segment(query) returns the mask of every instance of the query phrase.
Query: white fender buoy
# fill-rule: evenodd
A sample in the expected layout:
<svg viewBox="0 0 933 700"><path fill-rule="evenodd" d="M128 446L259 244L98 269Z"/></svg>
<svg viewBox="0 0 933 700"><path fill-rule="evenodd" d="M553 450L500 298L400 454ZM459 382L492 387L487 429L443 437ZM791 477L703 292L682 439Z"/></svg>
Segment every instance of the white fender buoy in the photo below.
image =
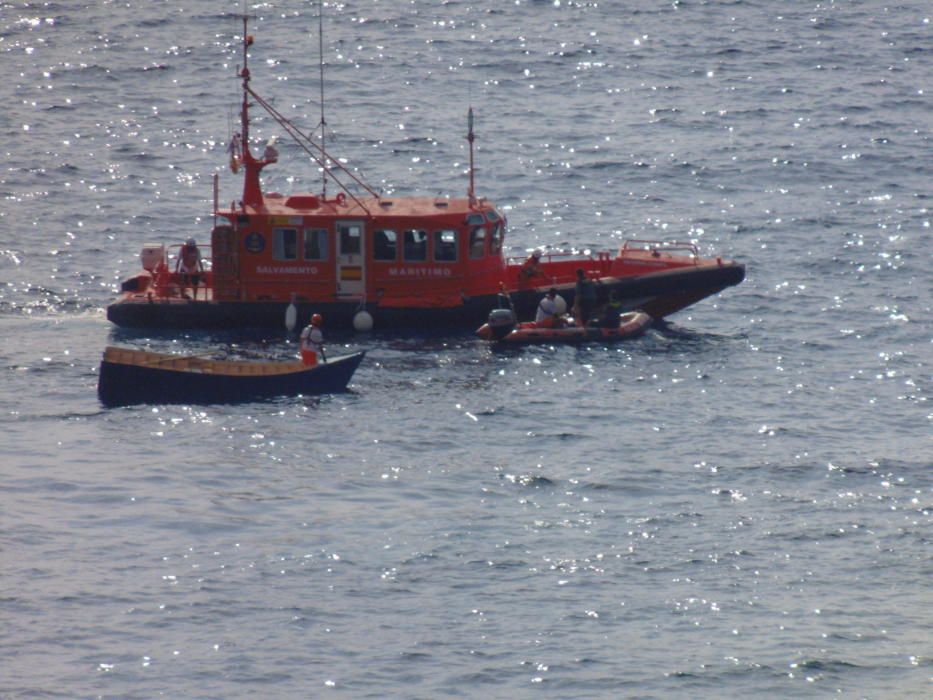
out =
<svg viewBox="0 0 933 700"><path fill-rule="evenodd" d="M293 294L292 299L286 310L285 317L285 326L288 332L293 332L297 323L297 309L294 303L294 296Z"/></svg>
<svg viewBox="0 0 933 700"><path fill-rule="evenodd" d="M559 316L567 312L567 305L566 300L559 294L555 296L555 302L556 314Z"/></svg>
<svg viewBox="0 0 933 700"><path fill-rule="evenodd" d="M373 327L373 318L370 313L364 310L361 310L354 315L353 322L354 329L359 332L365 332L370 331Z"/></svg>

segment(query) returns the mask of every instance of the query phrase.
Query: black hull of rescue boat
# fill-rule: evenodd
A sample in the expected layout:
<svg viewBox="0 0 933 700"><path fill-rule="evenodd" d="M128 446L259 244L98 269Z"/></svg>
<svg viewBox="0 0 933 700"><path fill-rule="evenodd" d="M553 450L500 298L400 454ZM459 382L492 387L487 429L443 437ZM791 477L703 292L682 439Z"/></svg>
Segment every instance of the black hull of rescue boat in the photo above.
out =
<svg viewBox="0 0 933 700"><path fill-rule="evenodd" d="M107 307L107 319L120 327L156 329L211 329L282 328L288 301L208 301L175 299L150 301L145 296L129 294ZM600 304L606 301L610 290L615 291L624 311L643 310L655 319L661 319L742 281L745 275L745 266L737 263L727 263L722 265L681 268L622 278L604 278L596 286ZM490 310L500 303L497 293L463 298L458 306L390 306L377 300L366 304L364 309L372 316L375 330L425 329L430 328L471 330L484 321ZM327 328L336 330L352 329L354 317L362 309L359 300L345 301L298 302L298 325L305 325L313 312L323 314ZM509 290L512 303L519 317L532 317L547 286ZM574 300L574 285L558 285L558 291L570 307Z"/></svg>

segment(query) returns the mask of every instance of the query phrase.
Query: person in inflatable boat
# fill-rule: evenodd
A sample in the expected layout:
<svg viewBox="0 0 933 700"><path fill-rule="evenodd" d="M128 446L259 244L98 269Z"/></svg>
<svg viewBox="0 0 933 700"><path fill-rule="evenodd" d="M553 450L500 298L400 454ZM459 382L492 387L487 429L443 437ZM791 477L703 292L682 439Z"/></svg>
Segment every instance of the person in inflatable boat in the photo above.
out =
<svg viewBox="0 0 933 700"><path fill-rule="evenodd" d="M622 310L622 303L618 298L615 290L611 290L606 304L603 308L599 317L594 323L602 328L610 329L619 327Z"/></svg>
<svg viewBox="0 0 933 700"><path fill-rule="evenodd" d="M557 298L557 292L556 288L551 288L539 303L535 319L536 326L544 328L557 328L563 325L558 311Z"/></svg>
<svg viewBox="0 0 933 700"><path fill-rule="evenodd" d="M587 324L591 317L597 302L597 292L594 282L588 278L583 268L577 268L576 273L577 279L575 289L574 316L578 324L582 326Z"/></svg>

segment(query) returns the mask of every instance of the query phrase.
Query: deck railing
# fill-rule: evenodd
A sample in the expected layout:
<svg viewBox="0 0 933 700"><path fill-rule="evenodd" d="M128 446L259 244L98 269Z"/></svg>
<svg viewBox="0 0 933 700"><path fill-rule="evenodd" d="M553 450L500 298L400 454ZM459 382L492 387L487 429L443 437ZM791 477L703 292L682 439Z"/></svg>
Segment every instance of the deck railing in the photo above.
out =
<svg viewBox="0 0 933 700"><path fill-rule="evenodd" d="M695 244L690 242L672 241L660 241L644 239L629 239L624 242L620 253L624 255L626 251L639 250L646 250L658 255L662 252L667 253L682 251L688 253L695 261L699 261L699 251Z"/></svg>

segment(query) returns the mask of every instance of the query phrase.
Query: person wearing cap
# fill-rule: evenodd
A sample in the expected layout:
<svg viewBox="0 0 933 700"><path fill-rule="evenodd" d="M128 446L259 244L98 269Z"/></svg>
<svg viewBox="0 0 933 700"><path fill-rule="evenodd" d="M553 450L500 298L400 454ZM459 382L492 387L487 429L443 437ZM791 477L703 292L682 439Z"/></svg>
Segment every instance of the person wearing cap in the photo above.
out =
<svg viewBox="0 0 933 700"><path fill-rule="evenodd" d="M551 328L557 325L559 318L557 302L556 303L557 292L556 288L550 288L546 295L539 303L536 315L535 322L539 327L546 328Z"/></svg>
<svg viewBox="0 0 933 700"><path fill-rule="evenodd" d="M318 361L318 353L326 363L326 356L324 352L324 342L322 329L323 319L320 314L316 313L311 316L309 325L304 328L300 335L300 347L301 357L304 364L310 366L316 365Z"/></svg>
<svg viewBox="0 0 933 700"><path fill-rule="evenodd" d="M535 277L543 274L539 266L542 254L541 250L536 249L531 254L523 263L519 271L519 281L527 281Z"/></svg>
<svg viewBox="0 0 933 700"><path fill-rule="evenodd" d="M195 239L190 237L182 247L179 253L176 265L176 272L181 273L182 293L183 298L190 298L186 292L186 288L191 287L195 300L197 296L197 290L204 268L203 261Z"/></svg>

